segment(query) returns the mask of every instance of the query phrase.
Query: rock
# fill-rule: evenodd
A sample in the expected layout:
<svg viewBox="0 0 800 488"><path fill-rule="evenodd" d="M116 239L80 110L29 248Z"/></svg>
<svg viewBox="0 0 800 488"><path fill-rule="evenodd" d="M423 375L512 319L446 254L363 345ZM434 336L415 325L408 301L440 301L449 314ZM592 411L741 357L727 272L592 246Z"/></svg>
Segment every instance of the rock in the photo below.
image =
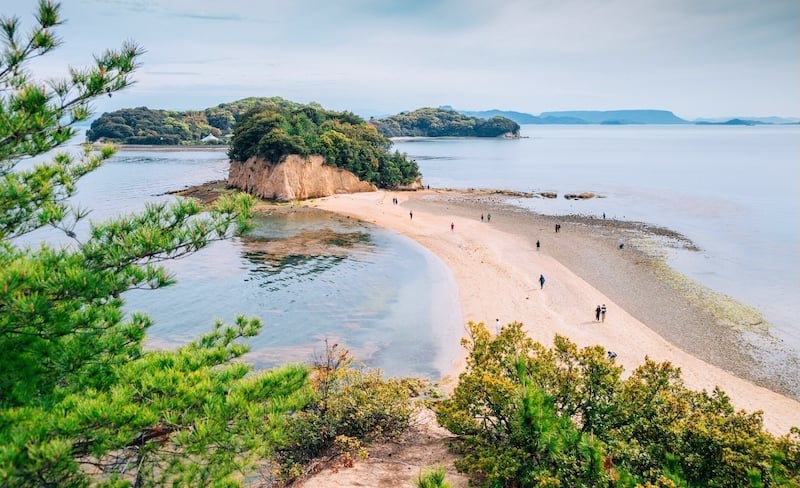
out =
<svg viewBox="0 0 800 488"><path fill-rule="evenodd" d="M421 178L417 178L416 180L411 183L407 185L401 185L392 189L399 191L413 191L425 189L425 187L422 183Z"/></svg>
<svg viewBox="0 0 800 488"><path fill-rule="evenodd" d="M307 158L297 155L290 155L277 164L270 164L262 158L253 157L243 162L231 160L228 178L228 186L242 190L264 199L279 201L288 201L322 197L342 193L353 193L377 190L375 186L359 179L351 172L324 164L324 158L316 154Z"/></svg>
<svg viewBox="0 0 800 488"><path fill-rule="evenodd" d="M590 199L595 197L596 195L594 193L590 192L583 192L579 194L565 194L563 198L571 200L586 199Z"/></svg>

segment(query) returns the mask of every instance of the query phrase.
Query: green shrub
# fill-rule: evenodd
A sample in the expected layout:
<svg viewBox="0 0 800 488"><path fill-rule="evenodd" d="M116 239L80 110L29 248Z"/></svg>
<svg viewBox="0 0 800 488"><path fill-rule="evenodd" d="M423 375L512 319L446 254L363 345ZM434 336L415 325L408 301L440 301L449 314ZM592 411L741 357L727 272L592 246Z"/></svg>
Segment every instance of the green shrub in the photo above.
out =
<svg viewBox="0 0 800 488"><path fill-rule="evenodd" d="M321 455L339 456L343 465L351 465L355 458L366 456L363 443L393 438L407 430L415 408L411 400L408 387L402 380L382 378L381 371L352 366L353 361L348 352L337 345L328 346L326 341L325 356L316 362L312 375L312 384L316 397L306 408L294 414L288 419L284 441L277 451L276 461L284 478L291 478L302 471L299 467L307 464Z"/></svg>
<svg viewBox="0 0 800 488"><path fill-rule="evenodd" d="M416 488L450 488L451 484L446 481L446 469L442 466L436 466L420 474L416 482Z"/></svg>
<svg viewBox="0 0 800 488"><path fill-rule="evenodd" d="M695 392L684 387L679 369L668 363L657 363L648 359L623 381L622 371L600 346L580 348L562 336L556 336L553 347L549 349L529 339L518 322L503 328L500 334L493 337L482 324L469 324L470 336L461 342L469 350L467 369L461 376L453 395L436 406L438 422L459 437L454 446L464 457L455 463L458 470L470 474L477 485L496 487L541 486L763 487L777 486L800 487L800 440L798 428L777 439L764 430L760 412L736 411L722 390Z"/></svg>

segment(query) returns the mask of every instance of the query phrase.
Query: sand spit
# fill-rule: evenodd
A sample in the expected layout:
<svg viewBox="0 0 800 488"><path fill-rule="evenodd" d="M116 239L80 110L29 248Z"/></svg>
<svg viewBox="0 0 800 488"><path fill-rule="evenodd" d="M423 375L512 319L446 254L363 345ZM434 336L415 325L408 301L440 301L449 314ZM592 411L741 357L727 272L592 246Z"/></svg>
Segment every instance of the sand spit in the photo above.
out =
<svg viewBox="0 0 800 488"><path fill-rule="evenodd" d="M647 357L660 361L669 361L681 368L688 388L709 390L719 385L731 398L736 407L750 411L763 410L766 429L777 434L787 433L791 426L800 425L800 402L781 393L790 391L796 367L788 364L784 377L777 377L752 364L752 356L734 328L719 325L712 311L695 304L679 287L672 286L656 265L657 258L631 244L620 250L619 244L642 235L636 228L642 224L613 221L591 222L591 217L544 217L506 204L508 196L501 193L427 190L416 192L380 192L331 196L305 204L360 219L406 234L438 256L451 270L458 286L463 319L492 325L497 317L503 324L520 320L533 339L549 345L555 334L563 334L581 346L599 344L617 353L617 360L630 372ZM445 390L453 387L464 364L462 359L441 382ZM604 323L594 321L594 308L603 303L609 309ZM677 245L692 246L686 238L663 231L662 236ZM561 223L561 232L554 233L554 223ZM538 281L540 275L547 277L543 288Z"/></svg>

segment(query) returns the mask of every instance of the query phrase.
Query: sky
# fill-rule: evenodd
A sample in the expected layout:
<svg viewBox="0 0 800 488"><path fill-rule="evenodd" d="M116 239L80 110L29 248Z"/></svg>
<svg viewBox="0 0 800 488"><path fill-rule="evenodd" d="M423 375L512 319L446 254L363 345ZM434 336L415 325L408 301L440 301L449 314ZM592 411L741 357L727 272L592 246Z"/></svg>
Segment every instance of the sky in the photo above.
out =
<svg viewBox="0 0 800 488"><path fill-rule="evenodd" d="M460 110L512 110L534 114L566 110L664 109L686 119L744 116L800 117L800 0L233 0L62 0L61 10L65 23L55 31L64 44L31 67L42 78L64 77L67 68L90 65L93 55L132 39L146 51L134 76L137 84L94 107L99 112L140 106L177 110L200 109L250 96L278 96L301 103L317 102L329 109L348 110L363 116L385 116L422 107L449 105ZM3 0L0 15L19 16L28 29L32 27L36 0Z"/></svg>

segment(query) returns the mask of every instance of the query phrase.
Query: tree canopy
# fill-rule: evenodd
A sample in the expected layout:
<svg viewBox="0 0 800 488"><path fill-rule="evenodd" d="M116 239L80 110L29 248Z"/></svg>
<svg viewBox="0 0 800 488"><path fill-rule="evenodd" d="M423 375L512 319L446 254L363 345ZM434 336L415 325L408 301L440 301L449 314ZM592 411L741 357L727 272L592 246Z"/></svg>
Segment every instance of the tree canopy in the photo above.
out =
<svg viewBox="0 0 800 488"><path fill-rule="evenodd" d="M411 183L420 175L416 162L397 152L390 153L391 141L378 133L375 127L366 123L358 116L349 112L338 112L327 110L316 104L303 105L272 99L268 102L246 113L236 127L228 155L234 165L253 157L260 157L273 164L278 164L286 155L297 154L302 156L321 154L327 164L348 170L360 178L381 187L388 188Z"/></svg>
<svg viewBox="0 0 800 488"><path fill-rule="evenodd" d="M314 454L338 452L346 459L361 451L360 441L395 436L407 427L412 412L408 388L398 381L383 381L380 372L352 368L347 352L334 346L327 348L327 361L316 366L288 365L260 372L240 360L248 348L241 341L260 332L260 321L239 316L232 325L212 324L209 332L176 349L147 351L142 345L151 320L143 313L122 313L125 292L134 288L158 289L174 282L162 263L248 229L252 197L231 193L204 209L196 200L180 199L168 204L148 204L142 213L91 223L87 232L76 226L87 214L69 205L79 179L115 153L109 145L95 152L88 145L81 155L55 151L75 135L72 125L90 117L89 104L130 86L142 49L131 42L97 57L94 66L71 70L67 79L42 83L27 70L28 61L54 50L60 42L53 33L62 22L57 3L40 0L34 28L24 36L19 18L0 18L5 36L0 47L0 366L0 487L73 487L240 486L249 476L269 480L295 477ZM57 246L43 242L32 248L14 239L46 225L62 230L70 240ZM47 159L31 167L18 163L37 154Z"/></svg>
<svg viewBox="0 0 800 488"><path fill-rule="evenodd" d="M89 142L102 141L123 144L168 145L197 144L210 134L220 139L214 143L224 144L232 133L234 128L244 113L253 108L268 103L280 103L280 99L251 97L228 103L223 103L203 110L185 111L171 111L144 107L123 109L104 113L92 123L86 137Z"/></svg>
<svg viewBox="0 0 800 488"><path fill-rule="evenodd" d="M492 487L564 486L673 487L737 487L800 486L800 430L795 428L785 436L777 439L764 430L760 412L735 411L723 390L694 392L684 387L679 370L670 364L647 360L626 379L622 379L622 370L600 345L581 349L564 337L556 336L552 349L528 339L519 323L509 324L493 337L482 324L469 324L470 336L462 341L468 351L467 370L461 375L454 394L436 407L439 422L458 437L457 448L464 456L456 463L459 469L472 475L478 485Z"/></svg>
<svg viewBox="0 0 800 488"><path fill-rule="evenodd" d="M387 137L496 137L508 134L519 136L520 126L512 120L502 116L495 116L488 119L467 116L453 110L442 108L421 108L411 112L406 112L383 119L370 119L369 123L375 126L381 134Z"/></svg>
<svg viewBox="0 0 800 488"><path fill-rule="evenodd" d="M68 198L75 193L77 180L113 154L111 147L76 155L57 152L45 162L21 168L19 162L59 147L76 135L71 125L90 117L89 103L128 87L143 50L131 42L97 56L92 67L70 69L69 77L45 83L33 77L27 63L54 50L60 42L53 33L62 22L58 4L43 0L39 2L35 26L25 35L19 18L2 18L3 37L0 60L0 365L0 485L40 487L204 485L230 486L275 444L284 411L303 409L311 397L306 366L288 366L257 374L236 360L248 349L238 340L258 333L260 322L239 317L234 325L215 324L207 334L174 351L145 351L141 345L151 321L142 313L122 314L123 293L133 288L160 288L173 282L160 262L200 249L213 240L226 238L247 228L252 198L242 194L221 199L213 208L204 209L192 199L148 206L144 212L90 225L89 233L77 232L75 224L87 214L70 206ZM21 246L14 238L46 225L63 230L72 244Z"/></svg>

